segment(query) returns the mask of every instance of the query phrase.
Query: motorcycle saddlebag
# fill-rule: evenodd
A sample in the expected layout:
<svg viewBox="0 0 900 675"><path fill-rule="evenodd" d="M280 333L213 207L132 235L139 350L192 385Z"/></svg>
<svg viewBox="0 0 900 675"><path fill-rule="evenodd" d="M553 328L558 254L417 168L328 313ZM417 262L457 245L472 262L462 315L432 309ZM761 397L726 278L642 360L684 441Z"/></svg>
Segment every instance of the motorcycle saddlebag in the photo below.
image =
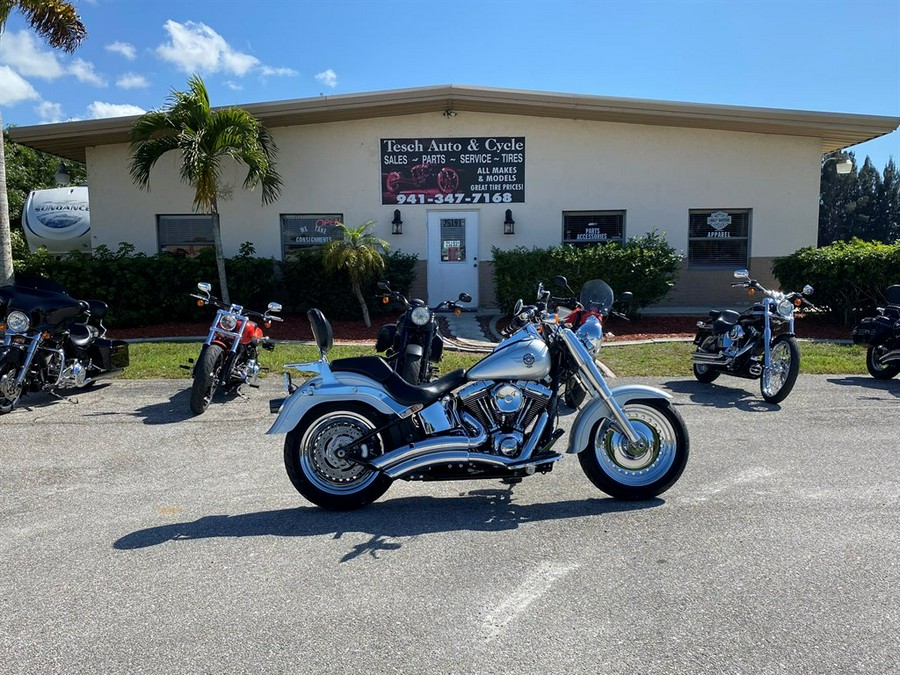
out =
<svg viewBox="0 0 900 675"><path fill-rule="evenodd" d="M377 352L384 352L393 344L397 329L396 324L388 324L381 327L377 336L375 348Z"/></svg>
<svg viewBox="0 0 900 675"><path fill-rule="evenodd" d="M853 329L852 334L854 343L859 344L878 344L885 341L893 332L892 327L893 321L883 316L863 318Z"/></svg>
<svg viewBox="0 0 900 675"><path fill-rule="evenodd" d="M128 343L123 340L112 340L103 338L95 341L94 348L99 358L98 365L104 370L113 370L125 368L129 365L129 358Z"/></svg>

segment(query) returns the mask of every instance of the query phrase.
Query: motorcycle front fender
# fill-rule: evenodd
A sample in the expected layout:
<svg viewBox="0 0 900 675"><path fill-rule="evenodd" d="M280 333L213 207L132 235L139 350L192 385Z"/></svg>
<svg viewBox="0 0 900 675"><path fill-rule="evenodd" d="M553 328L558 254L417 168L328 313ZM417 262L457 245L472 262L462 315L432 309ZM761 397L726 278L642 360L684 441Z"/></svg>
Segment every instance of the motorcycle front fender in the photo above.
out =
<svg viewBox="0 0 900 675"><path fill-rule="evenodd" d="M408 408L392 399L381 385L375 381L359 374L338 372L330 373L326 376L312 378L299 387L285 399L281 400L276 419L266 434L281 434L291 432L307 413L315 407L325 403L361 403L370 407L383 414L391 416L406 412Z"/></svg>
<svg viewBox="0 0 900 675"><path fill-rule="evenodd" d="M597 423L604 419L612 419L612 413L608 405L598 396L588 403L578 413L569 434L569 444L566 452L576 454L588 449L591 433ZM613 399L619 407L636 400L656 399L671 400L672 396L661 390L647 385L624 385L612 388Z"/></svg>
<svg viewBox="0 0 900 675"><path fill-rule="evenodd" d="M422 357L424 353L423 346L418 344L412 343L408 343L405 349L405 353L409 356L418 357Z"/></svg>

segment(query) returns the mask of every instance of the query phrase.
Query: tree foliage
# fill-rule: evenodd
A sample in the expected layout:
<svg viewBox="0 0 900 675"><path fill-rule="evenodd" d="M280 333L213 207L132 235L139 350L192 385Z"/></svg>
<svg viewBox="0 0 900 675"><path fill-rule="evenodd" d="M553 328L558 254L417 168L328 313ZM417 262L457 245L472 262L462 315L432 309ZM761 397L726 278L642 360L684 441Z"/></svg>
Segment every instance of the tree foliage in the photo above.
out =
<svg viewBox="0 0 900 675"><path fill-rule="evenodd" d="M356 228L350 228L341 223L337 224L345 236L341 239L332 241L325 245L322 252L322 258L325 270L331 273L342 273L349 279L352 291L359 303L366 326L371 326L368 308L362 293L362 287L369 281L381 275L384 271L384 260L380 252L389 250L389 244L369 232L375 221L369 221Z"/></svg>
<svg viewBox="0 0 900 675"><path fill-rule="evenodd" d="M205 83L199 75L192 75L188 82L188 91L173 90L162 109L148 112L137 119L132 126L130 174L133 181L142 189L149 191L151 170L162 156L173 150L181 154L180 179L195 190L193 205L195 211L213 215L213 233L221 295L226 303L230 302L220 233L218 199L223 187L221 177L223 165L229 159L244 165L248 171L242 187L249 190L261 185L263 205L275 201L280 194L283 182L275 167L276 145L268 129L250 113L239 108L212 109Z"/></svg>
<svg viewBox="0 0 900 675"><path fill-rule="evenodd" d="M900 179L893 157L887 162L882 176L868 157L857 172L856 163L850 173L842 175L836 172L834 163L827 161L823 164L821 173L818 246L826 246L838 241L848 241L855 237L865 240L890 243L900 238Z"/></svg>
<svg viewBox="0 0 900 675"><path fill-rule="evenodd" d="M10 223L13 228L20 225L25 202L31 190L57 187L55 173L62 158L12 142L4 129L4 138L6 162L6 173ZM84 184L86 180L85 165L64 159L72 184Z"/></svg>

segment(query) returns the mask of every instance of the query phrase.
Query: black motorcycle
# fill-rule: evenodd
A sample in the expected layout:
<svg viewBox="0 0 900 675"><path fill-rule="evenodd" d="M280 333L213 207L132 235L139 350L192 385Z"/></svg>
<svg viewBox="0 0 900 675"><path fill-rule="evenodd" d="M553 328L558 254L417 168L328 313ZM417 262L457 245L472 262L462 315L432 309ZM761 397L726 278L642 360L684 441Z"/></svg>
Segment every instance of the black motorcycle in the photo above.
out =
<svg viewBox="0 0 900 675"><path fill-rule="evenodd" d="M226 304L210 294L211 285L205 281L197 284L200 294L189 294L197 299L198 305L213 305L217 311L196 363L189 359L193 366L182 366L192 370L193 385L191 390L190 409L195 414L202 414L208 407L217 389L221 388L226 393L239 392L242 384L257 387L260 368L258 360L258 347L272 352L274 344L265 336L261 327L250 317L259 319L265 328L269 328L272 321L282 322L281 318L271 314L282 310L280 303L271 302L264 314L248 310L237 304Z"/></svg>
<svg viewBox="0 0 900 675"><path fill-rule="evenodd" d="M864 318L854 327L852 334L854 343L867 345L866 367L869 373L876 379L885 380L895 377L900 371L900 285L892 285L886 289L885 294L888 306L877 308L878 316Z"/></svg>
<svg viewBox="0 0 900 675"><path fill-rule="evenodd" d="M3 332L3 345L0 349L0 414L10 413L23 395L43 391L59 396L57 390L88 387L100 379L121 373L128 364L128 344L124 341L105 338L106 330L102 321L108 311L106 303L96 300L79 300L71 297L61 285L51 280L36 278L28 279L22 278L16 284L0 287L0 304L5 320L0 328Z"/></svg>
<svg viewBox="0 0 900 675"><path fill-rule="evenodd" d="M694 340L697 349L691 354L694 375L699 382L710 383L723 374L752 379L760 379L762 397L769 403L779 403L787 397L796 382L800 365L800 353L794 333L794 311L804 304L812 305L803 297L812 293L814 289L807 284L801 293L796 292L786 293L765 289L758 281L751 279L746 268L734 272L734 277L741 280L731 285L745 287L750 295L763 294L763 300L740 313L732 310L710 310L708 319L697 323L698 330Z"/></svg>
<svg viewBox="0 0 900 675"><path fill-rule="evenodd" d="M456 301L450 300L444 301L430 309L422 299L408 299L399 292L392 291L388 281L380 281L377 286L382 292L381 298L383 303L397 302L404 310L396 324L388 324L381 327L376 340L376 352L386 352L385 358L392 369L410 384L428 383L437 377L439 370L438 365L442 357L444 341L438 327L435 312L446 311L458 313L463 309L459 303L471 303L471 296L462 292Z"/></svg>

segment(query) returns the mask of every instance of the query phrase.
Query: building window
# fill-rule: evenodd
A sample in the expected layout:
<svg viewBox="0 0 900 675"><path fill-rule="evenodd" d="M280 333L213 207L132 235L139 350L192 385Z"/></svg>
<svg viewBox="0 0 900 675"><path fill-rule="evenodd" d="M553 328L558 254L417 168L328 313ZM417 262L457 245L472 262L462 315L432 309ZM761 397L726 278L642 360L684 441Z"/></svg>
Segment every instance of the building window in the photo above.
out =
<svg viewBox="0 0 900 675"><path fill-rule="evenodd" d="M157 229L159 252L164 253L170 253L179 257L194 257L203 249L214 247L213 232L213 215L207 214L167 214L157 216Z"/></svg>
<svg viewBox="0 0 900 675"><path fill-rule="evenodd" d="M613 241L621 243L623 241L624 231L625 211L569 211L563 213L563 243L581 247Z"/></svg>
<svg viewBox="0 0 900 675"><path fill-rule="evenodd" d="M344 222L342 214L280 214L280 224L282 247L282 258L286 260L293 256L294 252L321 246L333 240L341 239L343 235L337 224Z"/></svg>
<svg viewBox="0 0 900 675"><path fill-rule="evenodd" d="M466 262L466 257L465 241L466 237L466 218L441 218L440 223L441 251L441 262Z"/></svg>
<svg viewBox="0 0 900 675"><path fill-rule="evenodd" d="M689 267L746 267L748 263L750 218L751 211L747 209L699 209L689 211Z"/></svg>

